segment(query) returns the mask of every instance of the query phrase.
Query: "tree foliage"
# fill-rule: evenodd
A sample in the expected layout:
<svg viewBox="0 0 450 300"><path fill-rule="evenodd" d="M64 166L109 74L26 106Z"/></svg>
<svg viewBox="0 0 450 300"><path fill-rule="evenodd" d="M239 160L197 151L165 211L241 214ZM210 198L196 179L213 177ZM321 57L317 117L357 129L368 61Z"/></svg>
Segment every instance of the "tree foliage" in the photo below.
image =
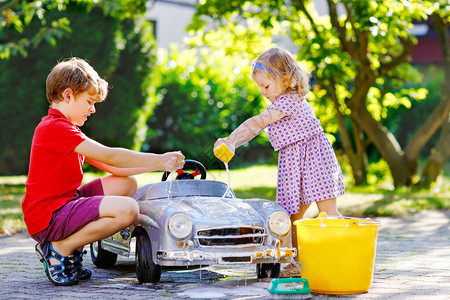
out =
<svg viewBox="0 0 450 300"><path fill-rule="evenodd" d="M43 41L55 46L58 40L72 32L70 25L71 20L65 16L60 15L56 18L48 19L48 11L55 11L63 12L71 5L81 4L89 10L95 7L102 7L105 16L111 16L119 21L128 18L133 18L137 15L142 15L145 11L145 0L5 0L0 2L0 29L9 28L18 32L21 36L14 40L2 38L0 40L0 59L7 59L12 56L19 55L26 56L30 49L34 49ZM26 34L32 22L40 24L39 29L32 35Z"/></svg>
<svg viewBox="0 0 450 300"><path fill-rule="evenodd" d="M404 88L404 82L420 79L417 71L409 63L411 50L416 41L411 31L414 21L420 21L431 16L439 16L448 35L450 13L444 1L374 1L326 0L329 15L318 16L312 1L295 0L291 1L275 0L268 1L258 0L253 1L241 0L226 2L215 0L201 1L191 28L198 29L206 25L205 16L217 20L222 24L245 24L256 19L270 32L280 35L287 32L296 47L299 60L306 62L309 70L314 72L318 85L314 90L311 101L323 104L318 106L319 113L331 106L334 112L326 118L329 122L334 117L339 128L340 140L351 165L356 184L366 181L367 153L367 144L372 143L389 166L396 186L413 184L418 182L417 167L420 150L447 119L450 108L448 95L444 96L432 115L416 132L403 149L390 130L384 124L390 110L403 106L409 108L412 102L426 99L426 90L420 89ZM448 49L449 45L444 43L444 48Z"/></svg>
<svg viewBox="0 0 450 300"><path fill-rule="evenodd" d="M181 150L186 157L201 161L209 168L220 168L224 166L213 155L213 145L217 138L228 134L247 118L262 111L264 100L250 76L250 63L253 56L251 51L230 54L242 40L240 34L245 34L237 26L232 29L226 28L217 32L201 33L191 37L189 44L199 46L193 49L180 50L174 47L162 56L157 72L161 76L157 90L159 102L148 122L149 132L145 150L158 153L170 150ZM243 161L254 162L273 154L265 147L266 141L265 137L260 137L248 147L242 147L240 155L233 161L233 165L241 165ZM254 151L245 151L250 148L260 150L260 156L254 155ZM270 38L258 36L262 40L270 44ZM239 45L239 48L251 48L252 44ZM209 47L204 43L212 43L215 47ZM260 50L256 44L254 50Z"/></svg>
<svg viewBox="0 0 450 300"><path fill-rule="evenodd" d="M137 150L141 149L147 133L146 121L151 113L157 100L155 96L155 89L153 83L154 70L156 62L156 44L154 40L150 23L142 17L137 19L126 19L121 22L121 28L114 47L121 50L114 64L115 69L107 79L112 87L105 102L98 105L98 110L94 118L87 122L86 129L91 137L109 146L119 146Z"/></svg>

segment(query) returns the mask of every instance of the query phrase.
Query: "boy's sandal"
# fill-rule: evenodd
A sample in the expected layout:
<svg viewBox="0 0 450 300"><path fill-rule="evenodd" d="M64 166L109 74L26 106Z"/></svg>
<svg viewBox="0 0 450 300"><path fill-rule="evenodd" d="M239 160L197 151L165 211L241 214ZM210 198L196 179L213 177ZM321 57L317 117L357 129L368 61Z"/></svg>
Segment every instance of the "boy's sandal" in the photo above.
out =
<svg viewBox="0 0 450 300"><path fill-rule="evenodd" d="M78 279L74 275L69 272L69 269L71 264L69 256L63 256L54 250L50 241L45 243L38 243L35 247L36 253L39 259L43 264L47 276L52 283L58 286L66 286L75 285L79 283ZM49 260L53 258L57 260L61 263L51 265Z"/></svg>
<svg viewBox="0 0 450 300"><path fill-rule="evenodd" d="M86 250L82 251L76 250L73 253L73 259L71 260L72 264L70 272L71 272L71 274L75 275L77 279L81 280L85 280L90 278L92 276L92 272L89 269L83 268L82 263L83 259L83 255L87 253L87 251Z"/></svg>

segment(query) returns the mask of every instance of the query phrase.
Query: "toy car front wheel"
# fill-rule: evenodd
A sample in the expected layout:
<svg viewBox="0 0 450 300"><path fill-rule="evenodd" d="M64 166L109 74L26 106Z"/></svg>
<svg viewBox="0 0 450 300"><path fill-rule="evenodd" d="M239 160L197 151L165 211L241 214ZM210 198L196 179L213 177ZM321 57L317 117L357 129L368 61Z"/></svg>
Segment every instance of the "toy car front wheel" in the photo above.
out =
<svg viewBox="0 0 450 300"><path fill-rule="evenodd" d="M136 250L135 254L136 258L136 274L137 278L140 283L156 283L160 280L161 274L161 266L154 263L152 256L152 250L150 238L149 238L147 233L140 231L136 237Z"/></svg>
<svg viewBox="0 0 450 300"><path fill-rule="evenodd" d="M113 267L117 260L117 254L115 253L110 252L102 248L102 246L101 241L97 241L95 242L90 244L90 250L92 262L98 267L103 268Z"/></svg>
<svg viewBox="0 0 450 300"><path fill-rule="evenodd" d="M258 279L269 278L278 278L280 275L280 264L278 263L263 263L261 264L257 264L257 277Z"/></svg>

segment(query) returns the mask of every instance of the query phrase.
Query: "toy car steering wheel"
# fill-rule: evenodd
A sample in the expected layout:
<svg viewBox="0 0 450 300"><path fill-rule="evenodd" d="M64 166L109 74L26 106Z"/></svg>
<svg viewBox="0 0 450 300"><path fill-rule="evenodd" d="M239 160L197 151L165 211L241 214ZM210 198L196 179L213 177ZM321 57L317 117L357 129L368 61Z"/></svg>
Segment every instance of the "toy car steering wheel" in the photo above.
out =
<svg viewBox="0 0 450 300"><path fill-rule="evenodd" d="M192 179L197 176L201 175L200 179L206 179L206 169L200 162L193 160L185 160L185 164L183 168L176 171L177 174L175 180ZM166 181L169 176L172 172L165 171L162 177L162 181ZM184 169L191 170L195 170L192 172L184 171L186 170Z"/></svg>

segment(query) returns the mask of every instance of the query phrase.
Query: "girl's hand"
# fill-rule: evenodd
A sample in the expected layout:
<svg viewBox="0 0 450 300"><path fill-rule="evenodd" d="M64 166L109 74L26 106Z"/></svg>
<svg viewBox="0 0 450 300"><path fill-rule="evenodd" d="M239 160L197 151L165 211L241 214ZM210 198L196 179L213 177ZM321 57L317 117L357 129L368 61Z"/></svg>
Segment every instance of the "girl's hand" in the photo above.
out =
<svg viewBox="0 0 450 300"><path fill-rule="evenodd" d="M214 144L214 148L212 149L215 149L221 145L224 144L231 150L232 150L234 154L234 146L230 145L231 144L227 142L225 138L219 138Z"/></svg>
<svg viewBox="0 0 450 300"><path fill-rule="evenodd" d="M160 166L161 170L172 172L183 168L185 163L185 156L180 152L182 151L178 151L174 152L168 152L161 155L160 162Z"/></svg>
<svg viewBox="0 0 450 300"><path fill-rule="evenodd" d="M215 143L213 149L215 149L221 145L221 144L225 144L233 154L235 153L235 149L236 147L225 138L219 138Z"/></svg>
<svg viewBox="0 0 450 300"><path fill-rule="evenodd" d="M219 138L215 143L213 149L214 147L214 149L218 147L223 143L225 142L225 139L223 138Z"/></svg>

